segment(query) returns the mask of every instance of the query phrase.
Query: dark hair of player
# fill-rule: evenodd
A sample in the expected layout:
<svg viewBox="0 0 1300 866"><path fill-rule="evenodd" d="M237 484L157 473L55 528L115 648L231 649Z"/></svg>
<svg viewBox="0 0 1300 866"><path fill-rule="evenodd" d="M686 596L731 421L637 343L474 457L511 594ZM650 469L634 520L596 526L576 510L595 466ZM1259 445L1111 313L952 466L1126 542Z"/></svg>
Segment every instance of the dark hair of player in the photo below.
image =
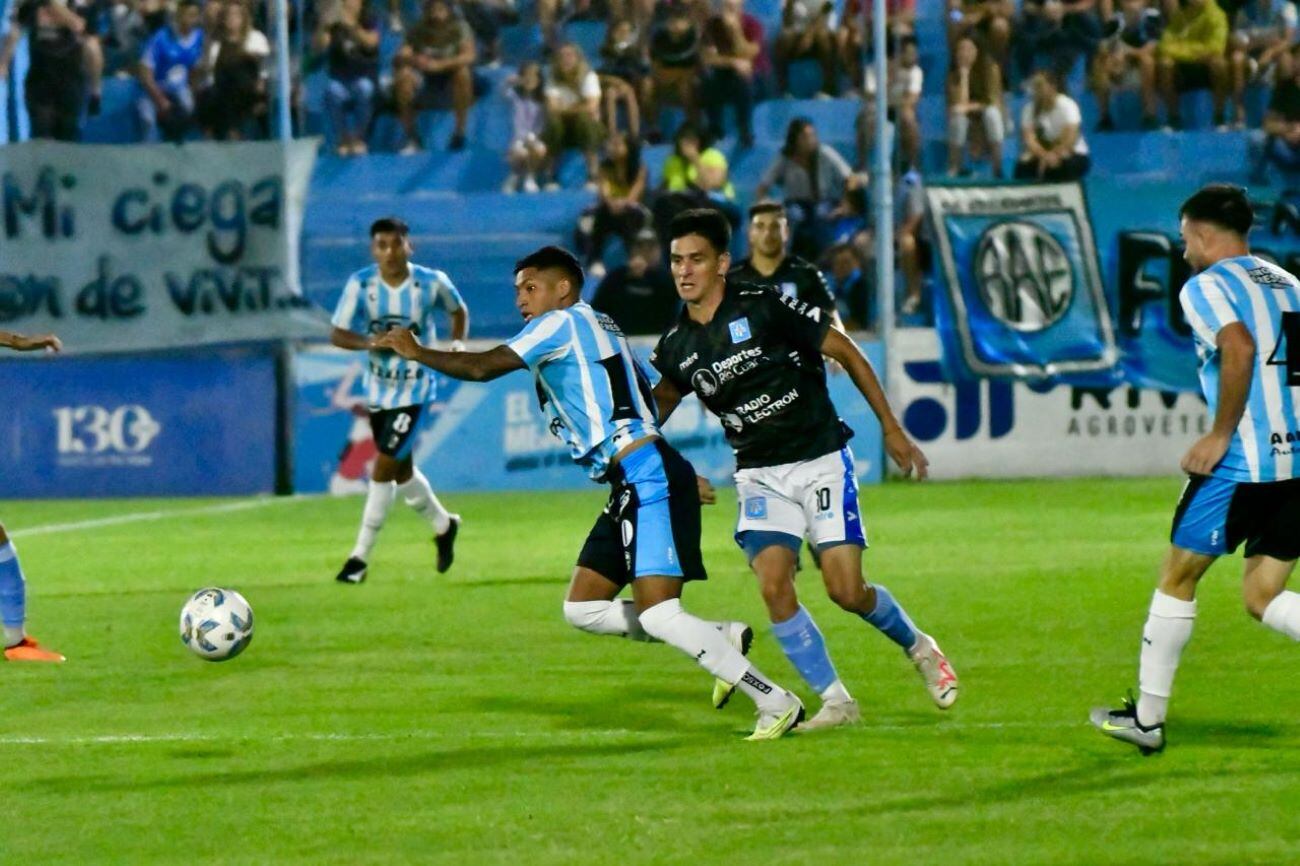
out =
<svg viewBox="0 0 1300 866"><path fill-rule="evenodd" d="M561 270L570 281L575 292L580 293L584 283L583 272L578 260L571 252L559 246L549 245L539 249L515 262L514 271L515 276L527 268Z"/></svg>
<svg viewBox="0 0 1300 866"><path fill-rule="evenodd" d="M409 236L409 227L404 221L396 217L385 217L377 220L372 223L369 230L369 234L372 238L378 234L384 233L385 234L392 233L404 238Z"/></svg>
<svg viewBox="0 0 1300 866"><path fill-rule="evenodd" d="M786 217L787 215L785 207L781 202L773 200L766 200L755 203L748 209L748 217L751 221L756 217L761 215L772 214L782 217Z"/></svg>
<svg viewBox="0 0 1300 866"><path fill-rule="evenodd" d="M1211 223L1245 237L1253 224L1254 214L1244 188L1232 184L1212 183L1203 187L1184 202L1179 213L1180 217L1192 221Z"/></svg>
<svg viewBox="0 0 1300 866"><path fill-rule="evenodd" d="M697 208L684 211L675 216L670 223L670 241L692 234L697 234L709 241L715 252L720 255L729 251L731 239L731 228L725 216L717 210L706 208Z"/></svg>

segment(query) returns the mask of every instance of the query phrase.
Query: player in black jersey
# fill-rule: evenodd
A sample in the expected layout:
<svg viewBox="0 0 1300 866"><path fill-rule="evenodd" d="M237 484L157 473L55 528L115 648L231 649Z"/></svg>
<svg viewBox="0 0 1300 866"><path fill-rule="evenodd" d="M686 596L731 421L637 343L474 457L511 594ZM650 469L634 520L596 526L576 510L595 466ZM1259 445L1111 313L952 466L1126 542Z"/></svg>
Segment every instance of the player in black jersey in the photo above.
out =
<svg viewBox="0 0 1300 866"><path fill-rule="evenodd" d="M824 276L814 264L796 255L787 253L790 237L789 221L783 204L770 200L757 203L750 208L747 237L750 251L749 257L733 265L728 276L731 281L771 287L781 292L822 309L836 327L843 331L834 296Z"/></svg>
<svg viewBox="0 0 1300 866"><path fill-rule="evenodd" d="M844 609L858 615L902 647L913 660L937 706L947 708L957 699L958 680L934 639L919 630L884 587L868 585L862 578L861 562L865 541L852 454L846 445L853 432L839 419L826 385L823 354L842 365L883 425L885 450L905 474L926 475L927 460L899 424L867 359L849 338L833 327L822 308L771 289L728 280L730 229L723 216L709 210L691 210L678 215L671 224L671 266L677 289L685 304L678 323L661 338L650 360L662 376L654 392L662 424L687 393L694 393L721 420L737 460L736 482L740 508L736 537L759 580L775 634L787 656L823 700L821 711L804 726L812 729L852 723L860 718L857 706L838 678L817 626L797 600L794 581L797 552L807 534L820 551L827 594ZM721 683L715 691L715 706L725 702L729 688Z"/></svg>

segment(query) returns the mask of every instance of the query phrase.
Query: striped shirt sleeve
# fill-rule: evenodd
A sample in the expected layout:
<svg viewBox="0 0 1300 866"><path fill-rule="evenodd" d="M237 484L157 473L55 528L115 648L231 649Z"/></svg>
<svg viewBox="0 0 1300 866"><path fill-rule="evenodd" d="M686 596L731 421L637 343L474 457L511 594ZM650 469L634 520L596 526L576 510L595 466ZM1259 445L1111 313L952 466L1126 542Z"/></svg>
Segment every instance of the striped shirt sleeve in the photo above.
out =
<svg viewBox="0 0 1300 866"><path fill-rule="evenodd" d="M1228 325L1241 320L1225 282L1219 277L1210 273L1204 273L1188 281L1180 295L1180 302L1188 322L1201 340L1210 346L1216 346L1218 332Z"/></svg>
<svg viewBox="0 0 1300 866"><path fill-rule="evenodd" d="M357 276L353 275L346 284L335 310L331 320L333 326L359 333L365 333L364 309L360 303L362 291L361 283Z"/></svg>
<svg viewBox="0 0 1300 866"><path fill-rule="evenodd" d="M434 304L440 304L448 313L457 311L465 307L463 298L448 275L444 272L439 270L434 272L437 293Z"/></svg>
<svg viewBox="0 0 1300 866"><path fill-rule="evenodd" d="M517 354L529 368L534 368L546 360L561 353L568 347L570 340L570 329L566 327L569 321L568 317L563 311L555 310L533 319L514 337L507 341L505 345Z"/></svg>

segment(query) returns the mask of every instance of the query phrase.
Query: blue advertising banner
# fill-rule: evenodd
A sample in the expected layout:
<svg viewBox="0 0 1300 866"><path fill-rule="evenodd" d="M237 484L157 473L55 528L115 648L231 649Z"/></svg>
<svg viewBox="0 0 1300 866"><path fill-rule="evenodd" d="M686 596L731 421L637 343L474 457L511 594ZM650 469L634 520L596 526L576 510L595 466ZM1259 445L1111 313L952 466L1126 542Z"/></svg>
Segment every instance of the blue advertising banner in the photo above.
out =
<svg viewBox="0 0 1300 866"><path fill-rule="evenodd" d="M937 293L936 318L954 378L972 377L1049 380L1103 386L1117 381L1118 346L1098 263L1096 245L1082 188L1077 184L1046 184L979 186L946 186L937 184L927 187L928 206L946 292Z"/></svg>
<svg viewBox="0 0 1300 866"><path fill-rule="evenodd" d="M485 384L466 384L438 377L438 400L427 408L413 451L420 469L442 490L567 489L590 485L585 473L573 466L565 448L552 436L539 409L531 376L520 371ZM338 494L363 491L376 453L369 427L366 401L361 379L364 355L322 347L306 349L295 357L296 400L294 414L294 490L303 493L327 491ZM729 483L735 463L720 422L692 397L682 403L664 430L667 439L691 461L697 472L718 483ZM831 395L845 422L857 432L852 442L860 480L871 483L880 481L882 444L878 423L846 374L830 377ZM883 371L884 353L879 342L861 344L876 368ZM637 351L646 356L653 343L633 340Z"/></svg>
<svg viewBox="0 0 1300 866"><path fill-rule="evenodd" d="M275 479L276 376L273 356L251 350L228 350L201 354L99 359L59 358L43 361L6 361L0 364L0 391L7 407L0 417L0 498L198 495L239 495L272 492Z"/></svg>

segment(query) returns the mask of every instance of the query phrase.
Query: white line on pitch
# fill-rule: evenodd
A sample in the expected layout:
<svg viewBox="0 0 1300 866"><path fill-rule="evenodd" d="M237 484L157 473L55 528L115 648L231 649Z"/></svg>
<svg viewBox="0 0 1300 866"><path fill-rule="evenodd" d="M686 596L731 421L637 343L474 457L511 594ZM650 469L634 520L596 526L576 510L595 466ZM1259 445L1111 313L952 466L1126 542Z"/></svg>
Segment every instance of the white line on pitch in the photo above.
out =
<svg viewBox="0 0 1300 866"><path fill-rule="evenodd" d="M260 508L300 500L307 497L296 495L285 497L265 497L193 508L164 511L133 512L109 517L28 527L7 532L11 538L19 539L33 536L68 532L141 522L152 522L177 517L226 513Z"/></svg>
<svg viewBox="0 0 1300 866"><path fill-rule="evenodd" d="M489 739L495 740L560 738L589 739L644 736L647 732L626 729L577 729L542 731L491 731L446 733L427 731L416 731L381 733L290 733L274 735L204 734L175 733L171 734L122 734L77 737L21 736L0 737L0 746L44 745L55 746L106 745L169 743L266 742L307 741L318 742ZM1082 728L1087 722L1024 722L946 723L932 726L888 724L867 724L858 729L865 734L875 731L943 732L954 730L995 730L1013 728Z"/></svg>

